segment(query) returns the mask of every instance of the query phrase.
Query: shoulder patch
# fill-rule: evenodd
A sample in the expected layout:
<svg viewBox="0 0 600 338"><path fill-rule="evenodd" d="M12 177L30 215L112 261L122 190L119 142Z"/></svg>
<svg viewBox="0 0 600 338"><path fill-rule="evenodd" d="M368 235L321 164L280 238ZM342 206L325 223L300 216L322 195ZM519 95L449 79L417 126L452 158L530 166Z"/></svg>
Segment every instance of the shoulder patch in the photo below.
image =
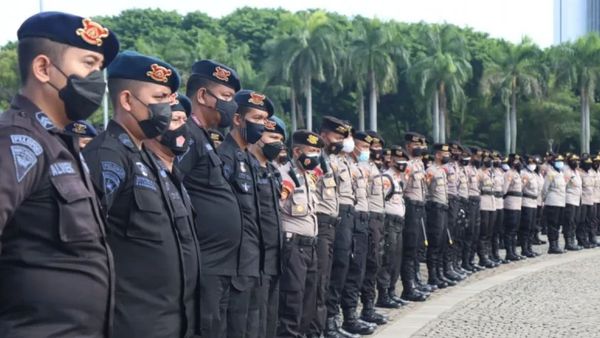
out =
<svg viewBox="0 0 600 338"><path fill-rule="evenodd" d="M10 135L11 139L11 143L15 145L21 145L25 146L31 150L37 156L41 155L43 153L43 149L39 143L34 139L28 135L14 134Z"/></svg>
<svg viewBox="0 0 600 338"><path fill-rule="evenodd" d="M123 133L118 136L119 141L124 145L129 148L133 149L135 147L129 136L125 133Z"/></svg>
<svg viewBox="0 0 600 338"><path fill-rule="evenodd" d="M103 172L108 171L114 173L122 181L125 177L125 170L119 165L113 162L109 161L102 161L101 164L102 170Z"/></svg>
<svg viewBox="0 0 600 338"><path fill-rule="evenodd" d="M41 112L37 112L35 115L35 116L37 120L44 129L49 130L55 128L55 127L51 120L49 119L45 113Z"/></svg>
<svg viewBox="0 0 600 338"><path fill-rule="evenodd" d="M103 171L102 173L104 188L105 194L108 195L112 194L120 185L121 181L117 175L113 172L109 171Z"/></svg>
<svg viewBox="0 0 600 338"><path fill-rule="evenodd" d="M33 150L25 146L19 145L11 145L11 151L15 168L15 174L19 184L27 174L37 163L37 157Z"/></svg>

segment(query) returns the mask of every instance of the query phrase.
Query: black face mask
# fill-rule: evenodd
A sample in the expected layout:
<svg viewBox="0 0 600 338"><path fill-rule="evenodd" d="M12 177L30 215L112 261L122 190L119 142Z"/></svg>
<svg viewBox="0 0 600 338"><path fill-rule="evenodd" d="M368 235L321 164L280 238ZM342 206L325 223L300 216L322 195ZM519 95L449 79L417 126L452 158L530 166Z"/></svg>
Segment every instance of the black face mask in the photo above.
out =
<svg viewBox="0 0 600 338"><path fill-rule="evenodd" d="M383 150L375 150L371 149L370 158L371 160L376 161L380 161L382 158L383 154Z"/></svg>
<svg viewBox="0 0 600 338"><path fill-rule="evenodd" d="M146 138L151 139L163 134L168 130L171 120L172 114L171 107L169 103L146 104L132 94L134 98L147 107L149 114L149 118L145 120L140 121L130 112L137 121Z"/></svg>
<svg viewBox="0 0 600 338"><path fill-rule="evenodd" d="M306 170L312 170L316 168L320 163L319 158L319 156L307 156L307 155L303 153L299 156L298 161L302 167Z"/></svg>
<svg viewBox="0 0 600 338"><path fill-rule="evenodd" d="M443 164L446 164L450 162L450 156L443 156L441 160L442 165Z"/></svg>
<svg viewBox="0 0 600 338"><path fill-rule="evenodd" d="M66 115L69 120L74 121L87 119L100 107L105 93L106 87L102 72L98 70L92 72L85 77L80 77L76 75L67 76L62 70L55 65L61 74L67 78L67 83L65 87L59 89L50 83L49 84L58 91L58 96L64 102Z"/></svg>
<svg viewBox="0 0 600 338"><path fill-rule="evenodd" d="M460 159L460 154L452 154L452 159L455 161L459 161Z"/></svg>
<svg viewBox="0 0 600 338"><path fill-rule="evenodd" d="M598 162L593 162L592 167L594 170L598 170L600 167L600 163Z"/></svg>
<svg viewBox="0 0 600 338"><path fill-rule="evenodd" d="M481 160L472 160L471 162L474 167L476 168L480 168L481 166Z"/></svg>
<svg viewBox="0 0 600 338"><path fill-rule="evenodd" d="M403 172L405 171L407 167L407 163L400 163L396 162L395 166L398 171Z"/></svg>
<svg viewBox="0 0 600 338"><path fill-rule="evenodd" d="M169 130L165 131L161 138L160 143L164 145L169 148L174 155L178 156L184 154L188 150L189 144L188 140L189 138L189 130L186 123L182 125L182 126L174 130Z"/></svg>
<svg viewBox="0 0 600 338"><path fill-rule="evenodd" d="M424 155L428 155L429 153L429 152L428 148L424 147L422 148L421 149L421 153L424 157Z"/></svg>
<svg viewBox="0 0 600 338"><path fill-rule="evenodd" d="M219 128L227 128L232 125L233 115L237 112L238 106L234 100L226 101L219 98L210 91L211 90L206 89L206 93L216 99L216 103L214 108L210 107L220 113L221 119L219 123Z"/></svg>
<svg viewBox="0 0 600 338"><path fill-rule="evenodd" d="M515 163L514 165L513 163L513 167L516 171L520 171L522 168L522 167L521 163Z"/></svg>
<svg viewBox="0 0 600 338"><path fill-rule="evenodd" d="M500 168L501 164L501 162L499 161L493 161L493 167L496 168Z"/></svg>
<svg viewBox="0 0 600 338"><path fill-rule="evenodd" d="M469 160L463 159L462 158L461 163L463 166L467 166L469 164Z"/></svg>
<svg viewBox="0 0 600 338"><path fill-rule="evenodd" d="M574 170L578 167L578 163L576 162L569 162L568 164L571 169Z"/></svg>
<svg viewBox="0 0 600 338"><path fill-rule="evenodd" d="M583 162L581 165L582 169L586 171L588 171L592 166L592 164L590 163Z"/></svg>
<svg viewBox="0 0 600 338"><path fill-rule="evenodd" d="M486 160L484 162L483 160L483 165L487 168L491 168L492 166L492 161Z"/></svg>
<svg viewBox="0 0 600 338"><path fill-rule="evenodd" d="M413 148L411 154L413 157L417 157L423 155L422 149L420 148Z"/></svg>
<svg viewBox="0 0 600 338"><path fill-rule="evenodd" d="M261 124L258 124L245 120L245 127L241 129L241 132L243 137L248 143L253 144L257 142L261 137L265 129L265 126Z"/></svg>
<svg viewBox="0 0 600 338"><path fill-rule="evenodd" d="M343 147L343 142L338 142L334 143L331 143L328 147L328 153L331 154L337 155L338 154L342 151Z"/></svg>
<svg viewBox="0 0 600 338"><path fill-rule="evenodd" d="M263 154L267 159L268 161L272 161L278 157L281 151L281 150L283 143L278 141L277 142L267 143L263 144L262 149Z"/></svg>

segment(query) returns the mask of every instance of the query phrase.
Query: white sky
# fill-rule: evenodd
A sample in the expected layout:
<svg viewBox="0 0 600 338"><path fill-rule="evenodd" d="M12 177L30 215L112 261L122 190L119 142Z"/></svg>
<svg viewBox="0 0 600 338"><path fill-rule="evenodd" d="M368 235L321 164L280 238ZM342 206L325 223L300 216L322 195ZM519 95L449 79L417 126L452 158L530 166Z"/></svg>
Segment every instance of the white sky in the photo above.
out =
<svg viewBox="0 0 600 338"><path fill-rule="evenodd" d="M320 8L349 16L358 15L408 22L452 23L461 26L468 26L491 35L515 42L519 42L523 36L529 36L538 44L543 47L551 45L553 37L553 0L368 0L239 0L161 0L104 0L96 1L74 0L2 0L3 9L0 13L0 45L12 40L16 40L16 32L21 23L28 17L39 11L41 1L45 10L55 10L68 12L82 16L105 15L114 15L125 9L134 8L160 8L166 10L175 10L182 13L199 10L213 17L220 17L232 12L237 8L246 6L266 8L283 8L294 11L312 8Z"/></svg>

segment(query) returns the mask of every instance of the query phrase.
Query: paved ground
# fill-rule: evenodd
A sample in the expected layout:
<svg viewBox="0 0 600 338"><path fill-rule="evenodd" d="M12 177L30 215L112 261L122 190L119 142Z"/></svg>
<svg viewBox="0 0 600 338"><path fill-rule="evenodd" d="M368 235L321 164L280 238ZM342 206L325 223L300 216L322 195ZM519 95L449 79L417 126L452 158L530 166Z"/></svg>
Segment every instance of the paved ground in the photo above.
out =
<svg viewBox="0 0 600 338"><path fill-rule="evenodd" d="M496 269L480 272L458 286L437 292L425 303L413 303L399 310L391 310L387 312L391 323L380 328L375 336L379 338L392 337L531 337L600 337L600 261L600 249L592 249L560 255L544 255L540 257L502 266ZM545 246L537 247L538 252L545 250Z"/></svg>

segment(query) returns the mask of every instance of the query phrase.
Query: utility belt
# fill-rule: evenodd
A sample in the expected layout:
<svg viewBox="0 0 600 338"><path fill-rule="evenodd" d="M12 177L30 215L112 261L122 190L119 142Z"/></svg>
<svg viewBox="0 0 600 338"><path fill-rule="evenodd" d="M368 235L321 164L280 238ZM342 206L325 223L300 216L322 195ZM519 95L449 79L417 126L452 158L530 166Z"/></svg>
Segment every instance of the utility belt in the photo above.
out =
<svg viewBox="0 0 600 338"><path fill-rule="evenodd" d="M511 191L507 192L504 196L505 198L510 196L513 197L523 197L523 193L522 192L518 192Z"/></svg>
<svg viewBox="0 0 600 338"><path fill-rule="evenodd" d="M469 198L469 202L470 201L480 202L481 201L481 197L479 196L469 196L468 200Z"/></svg>
<svg viewBox="0 0 600 338"><path fill-rule="evenodd" d="M449 209L448 205L444 205L444 204L436 202L427 202L427 208L432 208L436 209L447 210Z"/></svg>
<svg viewBox="0 0 600 338"><path fill-rule="evenodd" d="M317 237L313 237L296 234L294 233L286 232L285 235L285 241L289 243L293 243L302 246L315 246L317 243Z"/></svg>
<svg viewBox="0 0 600 338"><path fill-rule="evenodd" d="M494 192L490 191L483 191L482 190L481 195L490 196L495 196Z"/></svg>
<svg viewBox="0 0 600 338"><path fill-rule="evenodd" d="M523 193L523 197L530 199L532 199L537 200L538 196L526 193Z"/></svg>
<svg viewBox="0 0 600 338"><path fill-rule="evenodd" d="M503 196L502 192L494 192L494 197L499 198L503 198Z"/></svg>
<svg viewBox="0 0 600 338"><path fill-rule="evenodd" d="M317 213L317 216L318 224L324 224L336 226L341 221L341 217L336 217L328 215L321 213Z"/></svg>

